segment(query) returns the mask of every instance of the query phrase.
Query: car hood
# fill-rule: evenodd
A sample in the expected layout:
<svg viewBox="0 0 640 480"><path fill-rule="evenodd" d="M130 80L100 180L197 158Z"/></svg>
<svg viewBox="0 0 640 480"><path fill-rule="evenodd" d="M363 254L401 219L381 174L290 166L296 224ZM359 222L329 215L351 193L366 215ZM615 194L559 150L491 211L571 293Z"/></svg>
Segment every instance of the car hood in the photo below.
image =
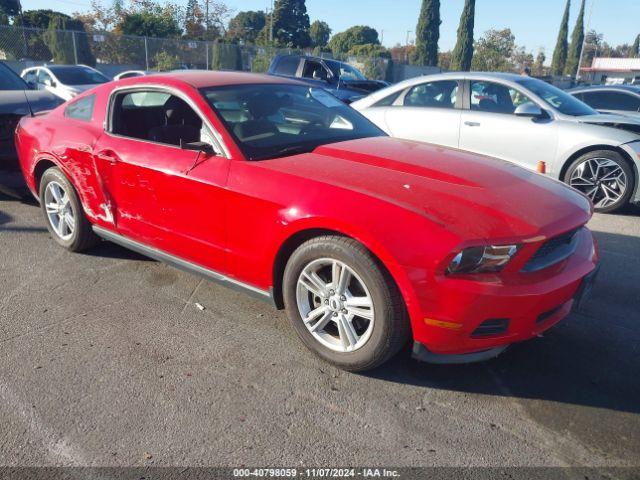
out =
<svg viewBox="0 0 640 480"><path fill-rule="evenodd" d="M26 115L40 111L52 109L60 104L59 99L54 95L46 91L32 90L13 90L9 91L0 91L0 114L11 114Z"/></svg>
<svg viewBox="0 0 640 480"><path fill-rule="evenodd" d="M609 127L623 130L638 134L640 134L640 118L636 117L616 114L601 113L592 115L580 116L576 118L579 123L584 123Z"/></svg>
<svg viewBox="0 0 640 480"><path fill-rule="evenodd" d="M592 211L588 199L560 182L501 160L432 145L386 137L375 137L320 146L311 153L282 158L268 161L270 168L348 189L390 202L419 214L466 240L475 239L490 239L537 238L555 235L587 223Z"/></svg>

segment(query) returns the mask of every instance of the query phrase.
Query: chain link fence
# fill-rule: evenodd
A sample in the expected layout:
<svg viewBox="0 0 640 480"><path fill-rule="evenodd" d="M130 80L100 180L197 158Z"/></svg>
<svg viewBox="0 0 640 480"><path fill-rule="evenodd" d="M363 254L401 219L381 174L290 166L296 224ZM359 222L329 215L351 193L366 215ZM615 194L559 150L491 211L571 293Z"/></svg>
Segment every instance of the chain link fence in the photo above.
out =
<svg viewBox="0 0 640 480"><path fill-rule="evenodd" d="M21 66L43 63L92 65L110 74L127 69L136 69L164 71L176 69L203 69L266 72L274 56L279 53L290 53L305 54L303 51L246 45L178 39L166 39L105 33L87 33L83 31L44 29L0 25L0 60L12 61ZM384 58L349 57L340 59L350 63L361 70L368 78L393 81L392 60ZM318 56L331 57L326 52Z"/></svg>

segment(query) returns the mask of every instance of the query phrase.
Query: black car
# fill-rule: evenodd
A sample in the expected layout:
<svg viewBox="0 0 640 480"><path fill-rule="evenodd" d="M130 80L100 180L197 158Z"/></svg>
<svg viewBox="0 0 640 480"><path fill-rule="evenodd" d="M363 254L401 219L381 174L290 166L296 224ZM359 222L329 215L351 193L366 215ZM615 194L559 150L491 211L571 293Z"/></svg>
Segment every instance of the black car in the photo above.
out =
<svg viewBox="0 0 640 480"><path fill-rule="evenodd" d="M595 109L603 113L614 113L640 119L640 86L628 85L595 85L579 87L569 90L569 93Z"/></svg>
<svg viewBox="0 0 640 480"><path fill-rule="evenodd" d="M31 90L24 80L5 64L0 61L0 167L17 167L17 160L14 142L14 132L20 117L27 115L32 115L37 112L54 108L62 103L61 99L46 91Z"/></svg>
<svg viewBox="0 0 640 480"><path fill-rule="evenodd" d="M367 79L363 74L354 67L346 63L335 60L301 55L277 55L272 61L268 70L268 74L298 79L311 86L323 88L346 103L350 103L389 85L387 82Z"/></svg>

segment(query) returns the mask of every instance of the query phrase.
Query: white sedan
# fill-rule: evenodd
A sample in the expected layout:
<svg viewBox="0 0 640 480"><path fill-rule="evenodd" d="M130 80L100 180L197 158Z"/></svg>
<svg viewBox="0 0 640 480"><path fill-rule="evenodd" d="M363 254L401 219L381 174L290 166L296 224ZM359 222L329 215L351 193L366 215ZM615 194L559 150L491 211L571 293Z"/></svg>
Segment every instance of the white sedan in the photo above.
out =
<svg viewBox="0 0 640 480"><path fill-rule="evenodd" d="M110 81L107 77L97 70L88 66L82 65L44 65L46 66L33 67L23 70L21 76L32 88L40 90L46 90L61 98L66 101L74 97L80 93L96 86Z"/></svg>
<svg viewBox="0 0 640 480"><path fill-rule="evenodd" d="M601 114L567 93L541 80L513 74L468 72L447 73L413 78L381 90L350 104L391 136L457 148L509 161L533 170L537 169L574 187L590 197L597 212L610 212L620 209L630 202L640 203L639 175L640 167L640 122L629 117Z"/></svg>

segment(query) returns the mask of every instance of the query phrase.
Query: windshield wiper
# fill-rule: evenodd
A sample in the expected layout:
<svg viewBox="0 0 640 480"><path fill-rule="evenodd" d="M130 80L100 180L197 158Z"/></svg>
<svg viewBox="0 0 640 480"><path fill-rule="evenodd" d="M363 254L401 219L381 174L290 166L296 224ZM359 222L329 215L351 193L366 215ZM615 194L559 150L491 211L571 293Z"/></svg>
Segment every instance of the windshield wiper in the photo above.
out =
<svg viewBox="0 0 640 480"><path fill-rule="evenodd" d="M262 160L275 158L293 155L304 153L308 153L314 150L317 146L301 145L292 145L268 154L253 157L252 160Z"/></svg>

